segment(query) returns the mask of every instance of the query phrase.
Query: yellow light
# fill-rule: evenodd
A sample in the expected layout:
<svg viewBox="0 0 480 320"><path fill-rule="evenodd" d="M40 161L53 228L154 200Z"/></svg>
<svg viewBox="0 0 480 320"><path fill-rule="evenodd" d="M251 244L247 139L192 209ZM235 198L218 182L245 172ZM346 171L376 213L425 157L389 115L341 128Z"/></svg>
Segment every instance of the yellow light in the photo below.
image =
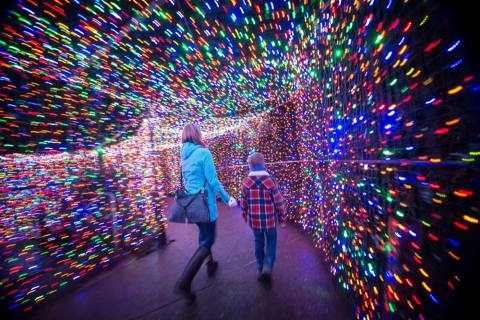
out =
<svg viewBox="0 0 480 320"><path fill-rule="evenodd" d="M474 224L478 224L479 223L479 219L471 217L472 216L464 215L463 218L466 221Z"/></svg>
<svg viewBox="0 0 480 320"><path fill-rule="evenodd" d="M454 259L458 261L460 260L460 257L454 254L453 252L449 251L448 250L448 254Z"/></svg>
<svg viewBox="0 0 480 320"><path fill-rule="evenodd" d="M423 275L427 278L429 278L429 276L427 272L421 268L419 270L422 274Z"/></svg>
<svg viewBox="0 0 480 320"><path fill-rule="evenodd" d="M410 307L413 311L414 307L410 301L408 300L407 299L407 303L409 307Z"/></svg>
<svg viewBox="0 0 480 320"><path fill-rule="evenodd" d="M463 86L459 85L458 86L454 88L449 90L448 93L449 95L453 95L459 92L463 89Z"/></svg>
<svg viewBox="0 0 480 320"><path fill-rule="evenodd" d="M458 118L454 119L450 121L445 122L446 125L451 126L459 123L461 121L459 120L461 119Z"/></svg>
<svg viewBox="0 0 480 320"><path fill-rule="evenodd" d="M430 78L426 79L423 83L424 86L427 86L433 82L433 80L430 76Z"/></svg>
<svg viewBox="0 0 480 320"><path fill-rule="evenodd" d="M422 282L422 286L426 289L426 291L430 293L432 291L430 287L424 282Z"/></svg>
<svg viewBox="0 0 480 320"><path fill-rule="evenodd" d="M403 282L400 277L396 274L394 274L394 276L397 282L401 284L403 284Z"/></svg>

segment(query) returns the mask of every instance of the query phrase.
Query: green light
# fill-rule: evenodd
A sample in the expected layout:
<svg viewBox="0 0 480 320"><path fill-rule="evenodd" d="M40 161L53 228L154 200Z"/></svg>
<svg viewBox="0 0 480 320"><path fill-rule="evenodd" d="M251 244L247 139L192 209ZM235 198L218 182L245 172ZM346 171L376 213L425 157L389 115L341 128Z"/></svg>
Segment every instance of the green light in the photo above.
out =
<svg viewBox="0 0 480 320"><path fill-rule="evenodd" d="M429 17L430 16L426 15L419 25L420 26L422 26L424 24L428 21Z"/></svg>
<svg viewBox="0 0 480 320"><path fill-rule="evenodd" d="M397 78L393 79L389 84L389 86L392 86L396 84L398 80Z"/></svg>
<svg viewBox="0 0 480 320"><path fill-rule="evenodd" d="M385 149L381 152L386 156L390 156L394 154L395 153L387 149Z"/></svg>
<svg viewBox="0 0 480 320"><path fill-rule="evenodd" d="M343 50L341 49L337 49L334 51L334 55L336 58L340 58L343 54Z"/></svg>
<svg viewBox="0 0 480 320"><path fill-rule="evenodd" d="M422 224L428 227L432 227L430 226L432 225L424 220L420 221L422 222Z"/></svg>
<svg viewBox="0 0 480 320"><path fill-rule="evenodd" d="M393 312L391 313L395 312L395 310L393 305L390 301L388 304L389 306L390 312Z"/></svg>

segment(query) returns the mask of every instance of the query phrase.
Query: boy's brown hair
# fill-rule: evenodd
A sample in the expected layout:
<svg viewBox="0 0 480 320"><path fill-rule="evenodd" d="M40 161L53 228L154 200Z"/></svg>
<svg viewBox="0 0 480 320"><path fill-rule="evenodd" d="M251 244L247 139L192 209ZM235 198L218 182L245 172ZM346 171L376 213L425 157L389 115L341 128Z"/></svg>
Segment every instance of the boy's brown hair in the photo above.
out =
<svg viewBox="0 0 480 320"><path fill-rule="evenodd" d="M250 168L250 169L261 166L265 167L265 160L263 154L258 152L254 152L248 156L247 161Z"/></svg>

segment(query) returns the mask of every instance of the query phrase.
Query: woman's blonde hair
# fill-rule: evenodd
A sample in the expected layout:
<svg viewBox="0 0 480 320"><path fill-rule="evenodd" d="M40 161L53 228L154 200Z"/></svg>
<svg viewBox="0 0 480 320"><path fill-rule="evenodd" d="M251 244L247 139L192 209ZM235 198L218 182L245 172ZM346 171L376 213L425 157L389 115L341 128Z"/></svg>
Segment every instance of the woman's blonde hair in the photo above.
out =
<svg viewBox="0 0 480 320"><path fill-rule="evenodd" d="M202 137L201 131L198 125L194 124L187 124L184 128L182 134L182 143L190 142L201 146L206 147L205 143L203 142Z"/></svg>

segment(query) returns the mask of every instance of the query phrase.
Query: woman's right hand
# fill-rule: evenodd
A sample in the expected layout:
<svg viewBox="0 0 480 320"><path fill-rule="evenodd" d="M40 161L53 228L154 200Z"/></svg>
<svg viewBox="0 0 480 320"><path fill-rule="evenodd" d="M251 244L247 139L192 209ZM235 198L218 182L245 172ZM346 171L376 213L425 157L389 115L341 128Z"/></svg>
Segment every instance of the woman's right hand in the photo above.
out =
<svg viewBox="0 0 480 320"><path fill-rule="evenodd" d="M238 203L236 199L234 197L230 196L230 198L227 204L228 204L229 207L234 207L238 205Z"/></svg>

